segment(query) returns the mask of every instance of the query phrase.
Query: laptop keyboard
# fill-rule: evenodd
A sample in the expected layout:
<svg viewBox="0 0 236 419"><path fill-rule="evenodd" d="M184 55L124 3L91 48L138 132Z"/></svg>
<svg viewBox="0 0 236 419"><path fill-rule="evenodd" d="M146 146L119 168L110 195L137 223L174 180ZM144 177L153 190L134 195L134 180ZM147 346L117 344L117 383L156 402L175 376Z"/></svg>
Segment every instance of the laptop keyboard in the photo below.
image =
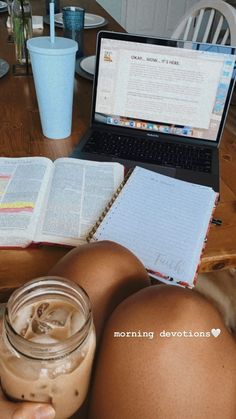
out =
<svg viewBox="0 0 236 419"><path fill-rule="evenodd" d="M211 170L212 150L208 148L185 144L161 143L156 140L142 138L122 136L112 133L95 131L86 144L82 151L101 155L106 155L117 158L140 161L140 162L156 164L164 166L174 167L209 173Z"/></svg>

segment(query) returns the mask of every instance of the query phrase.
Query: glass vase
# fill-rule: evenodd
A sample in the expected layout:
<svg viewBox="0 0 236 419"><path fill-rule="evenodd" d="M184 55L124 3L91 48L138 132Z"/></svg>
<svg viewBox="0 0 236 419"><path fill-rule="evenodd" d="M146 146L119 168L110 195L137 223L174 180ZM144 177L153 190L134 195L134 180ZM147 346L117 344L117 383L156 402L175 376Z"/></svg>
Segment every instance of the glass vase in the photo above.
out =
<svg viewBox="0 0 236 419"><path fill-rule="evenodd" d="M13 30L12 19L12 5L13 1L11 0L7 0L8 13L9 21L9 30L11 34Z"/></svg>
<svg viewBox="0 0 236 419"><path fill-rule="evenodd" d="M27 39L32 38L32 10L31 5L29 0L14 0L12 4L12 18L14 38L16 56L16 60L17 64L23 65L28 63L28 52L26 44Z"/></svg>

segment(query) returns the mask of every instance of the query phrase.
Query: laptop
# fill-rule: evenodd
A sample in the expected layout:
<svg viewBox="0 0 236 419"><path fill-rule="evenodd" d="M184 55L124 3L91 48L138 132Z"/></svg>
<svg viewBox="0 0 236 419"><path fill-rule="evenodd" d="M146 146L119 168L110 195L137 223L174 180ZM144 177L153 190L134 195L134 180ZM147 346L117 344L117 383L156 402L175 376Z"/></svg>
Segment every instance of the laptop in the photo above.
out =
<svg viewBox="0 0 236 419"><path fill-rule="evenodd" d="M113 32L103 31L98 34L90 128L73 152L72 157L83 159L101 161L114 161L122 163L127 169L137 165L190 182L210 186L217 192L219 191L219 146L226 119L235 80L235 47L167 39Z"/></svg>

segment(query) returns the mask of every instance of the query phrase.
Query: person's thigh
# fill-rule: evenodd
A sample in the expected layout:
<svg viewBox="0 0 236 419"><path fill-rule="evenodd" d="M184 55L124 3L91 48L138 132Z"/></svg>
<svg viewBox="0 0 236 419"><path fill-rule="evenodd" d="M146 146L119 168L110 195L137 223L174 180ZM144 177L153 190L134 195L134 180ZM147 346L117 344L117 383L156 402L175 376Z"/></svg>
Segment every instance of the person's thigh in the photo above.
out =
<svg viewBox="0 0 236 419"><path fill-rule="evenodd" d="M84 288L91 300L98 348L103 327L109 316L116 306L127 297L144 287L150 286L150 280L144 267L140 261L129 251L125 248L113 242L107 241L83 245L76 248L71 251L58 262L47 275L57 275L74 281ZM77 413L74 414L73 419L83 419L87 418L87 400Z"/></svg>
<svg viewBox="0 0 236 419"><path fill-rule="evenodd" d="M97 345L99 348L99 340L104 324L112 311L123 299L135 292L144 287L148 287L150 283L147 273L143 265L133 254L123 247L115 243L107 241L80 246L72 250L65 256L52 268L48 274L49 276L54 275L67 278L74 281L84 288L88 294L92 303L94 323L96 329ZM39 411L33 415L37 408L50 408L50 406L30 402L18 403L12 402L6 399L2 393L0 387L0 419L4 419L15 418L29 418L39 416ZM86 400L82 407L73 416L74 419L87 419L87 405ZM46 414L44 410L44 416L40 416L46 418ZM53 413L51 409L51 417L53 417ZM0 323L0 333L1 331L1 321Z"/></svg>
<svg viewBox="0 0 236 419"><path fill-rule="evenodd" d="M128 298L117 307L106 325L97 362L90 403L89 419L167 419L198 419L236 419L236 347L233 339L226 329L217 311L207 300L189 290L165 286L154 286L142 290Z"/></svg>

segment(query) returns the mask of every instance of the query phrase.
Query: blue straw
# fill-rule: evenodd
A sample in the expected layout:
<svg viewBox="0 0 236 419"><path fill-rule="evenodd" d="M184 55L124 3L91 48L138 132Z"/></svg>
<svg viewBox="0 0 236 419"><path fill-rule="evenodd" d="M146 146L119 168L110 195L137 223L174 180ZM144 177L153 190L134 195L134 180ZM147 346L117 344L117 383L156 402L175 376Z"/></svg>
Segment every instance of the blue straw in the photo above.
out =
<svg viewBox="0 0 236 419"><path fill-rule="evenodd" d="M50 9L50 39L51 43L54 43L55 39L55 25L54 8L54 2L50 2L49 7L50 7L49 11Z"/></svg>

